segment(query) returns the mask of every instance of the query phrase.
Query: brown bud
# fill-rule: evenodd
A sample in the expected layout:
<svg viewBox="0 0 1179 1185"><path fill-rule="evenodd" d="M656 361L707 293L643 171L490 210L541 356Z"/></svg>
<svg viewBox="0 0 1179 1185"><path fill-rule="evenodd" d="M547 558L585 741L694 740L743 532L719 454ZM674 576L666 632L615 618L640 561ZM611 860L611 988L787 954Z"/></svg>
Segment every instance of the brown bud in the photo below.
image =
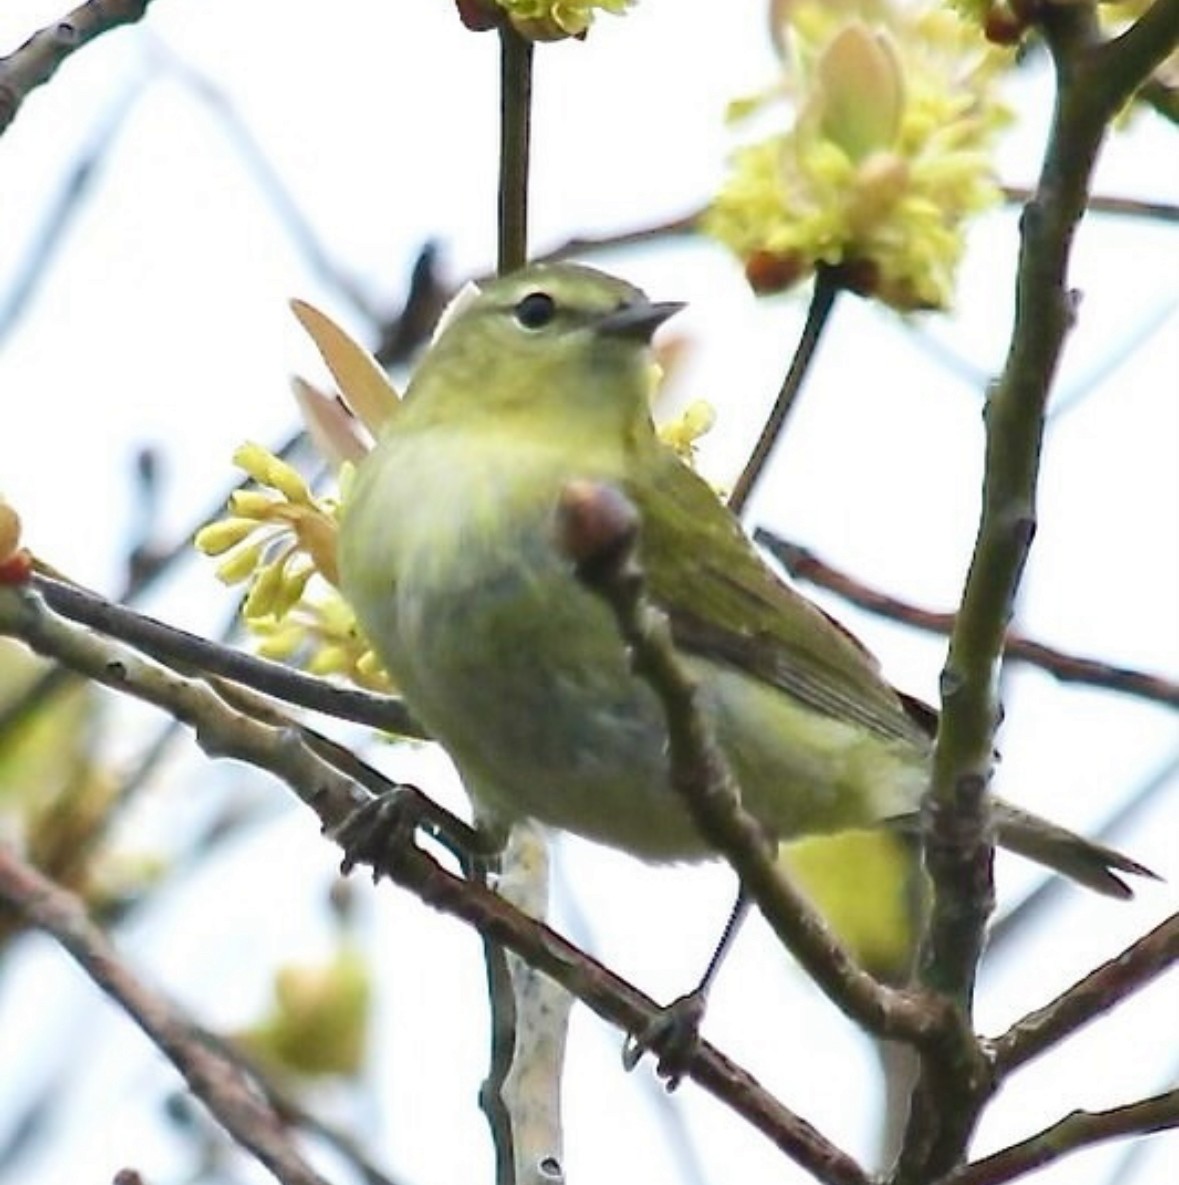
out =
<svg viewBox="0 0 1179 1185"><path fill-rule="evenodd" d="M576 479L567 483L561 491L556 510L557 545L576 564L580 573L589 577L620 564L628 555L636 540L640 521L637 509L619 488L607 483L583 479Z"/></svg>

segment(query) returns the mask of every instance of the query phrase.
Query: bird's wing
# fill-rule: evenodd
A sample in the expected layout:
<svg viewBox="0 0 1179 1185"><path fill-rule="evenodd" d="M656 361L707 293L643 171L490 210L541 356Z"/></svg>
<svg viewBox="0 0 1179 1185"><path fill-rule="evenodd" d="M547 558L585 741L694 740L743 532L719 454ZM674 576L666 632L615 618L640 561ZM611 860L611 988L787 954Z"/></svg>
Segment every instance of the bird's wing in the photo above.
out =
<svg viewBox="0 0 1179 1185"><path fill-rule="evenodd" d="M656 479L627 490L642 515L640 551L651 596L669 616L675 642L685 651L726 664L778 688L814 710L835 719L857 723L880 735L922 745L929 743L931 711L917 711L881 677L875 659L847 630L787 585L768 568L731 514L721 505L710 487L669 450L660 445L656 462L642 467Z"/></svg>

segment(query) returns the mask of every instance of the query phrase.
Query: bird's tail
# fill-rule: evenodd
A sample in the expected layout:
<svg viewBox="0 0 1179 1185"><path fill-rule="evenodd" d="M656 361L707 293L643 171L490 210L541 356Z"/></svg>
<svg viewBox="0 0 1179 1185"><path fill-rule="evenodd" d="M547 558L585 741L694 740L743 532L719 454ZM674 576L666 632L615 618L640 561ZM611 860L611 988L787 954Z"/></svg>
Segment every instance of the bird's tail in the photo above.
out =
<svg viewBox="0 0 1179 1185"><path fill-rule="evenodd" d="M1109 847L1091 841L1065 828L999 799L993 804L998 843L1004 848L1042 864L1103 895L1125 899L1133 896L1133 889L1118 873L1160 879L1152 870Z"/></svg>

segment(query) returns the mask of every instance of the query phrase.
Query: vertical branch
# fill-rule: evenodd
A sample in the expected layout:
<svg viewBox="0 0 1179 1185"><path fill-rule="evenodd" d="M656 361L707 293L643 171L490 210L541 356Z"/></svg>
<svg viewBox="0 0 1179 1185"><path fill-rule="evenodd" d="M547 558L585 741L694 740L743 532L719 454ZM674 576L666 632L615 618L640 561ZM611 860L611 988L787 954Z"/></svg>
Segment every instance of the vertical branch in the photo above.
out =
<svg viewBox="0 0 1179 1185"><path fill-rule="evenodd" d="M1143 52L1143 38L1123 38L1123 52L1112 58L1117 43L1103 45L1095 14L1088 6L1044 6L1040 11L1042 30L1053 58L1057 84L1055 108L1040 177L1022 216L1012 335L1002 374L987 403L983 511L942 678L942 714L935 748L926 823L926 859L935 894L919 973L923 984L948 998L960 1016L958 1041L926 1055L913 1100L909 1126L893 1180L910 1184L940 1178L960 1162L982 1107L994 1086L993 1069L985 1062L971 1028L972 995L986 921L993 906L992 841L987 794L999 715L998 676L1005 635L1036 527L1036 493L1048 395L1076 306L1075 294L1067 288L1067 270L1074 234L1085 209L1091 173L1108 125L1121 105L1168 45L1157 37L1157 25L1179 26L1179 0L1161 0L1152 12L1155 26L1150 52Z"/></svg>
<svg viewBox="0 0 1179 1185"><path fill-rule="evenodd" d="M520 35L507 20L499 28L501 59L501 113L497 271L504 274L522 267L527 260L528 248L527 241L528 194L531 118L531 94L533 43Z"/></svg>
<svg viewBox="0 0 1179 1185"><path fill-rule="evenodd" d="M811 300L802 332L788 370L766 423L752 452L729 497L729 507L735 515L740 516L774 449L800 393L839 290L839 282L833 269L821 265L816 272Z"/></svg>

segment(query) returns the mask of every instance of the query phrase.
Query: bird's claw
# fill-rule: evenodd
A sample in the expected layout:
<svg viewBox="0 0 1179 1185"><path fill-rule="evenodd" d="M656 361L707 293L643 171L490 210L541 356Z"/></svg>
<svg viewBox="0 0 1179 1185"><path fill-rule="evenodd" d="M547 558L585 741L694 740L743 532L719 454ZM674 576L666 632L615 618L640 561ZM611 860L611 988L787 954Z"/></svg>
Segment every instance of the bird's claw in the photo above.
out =
<svg viewBox="0 0 1179 1185"><path fill-rule="evenodd" d="M407 843L412 845L415 831L429 816L423 808L424 796L413 786L399 785L383 794L375 795L357 807L334 831L334 837L344 851L340 866L341 874L347 875L358 865L369 864L375 883L398 860Z"/></svg>
<svg viewBox="0 0 1179 1185"><path fill-rule="evenodd" d="M631 1071L648 1051L656 1058L656 1071L669 1092L676 1090L687 1072L690 1062L700 1046L699 1032L704 1013L706 1000L704 994L698 991L694 991L679 998L666 1007L639 1033L629 1035L624 1043L622 1059L625 1070Z"/></svg>

